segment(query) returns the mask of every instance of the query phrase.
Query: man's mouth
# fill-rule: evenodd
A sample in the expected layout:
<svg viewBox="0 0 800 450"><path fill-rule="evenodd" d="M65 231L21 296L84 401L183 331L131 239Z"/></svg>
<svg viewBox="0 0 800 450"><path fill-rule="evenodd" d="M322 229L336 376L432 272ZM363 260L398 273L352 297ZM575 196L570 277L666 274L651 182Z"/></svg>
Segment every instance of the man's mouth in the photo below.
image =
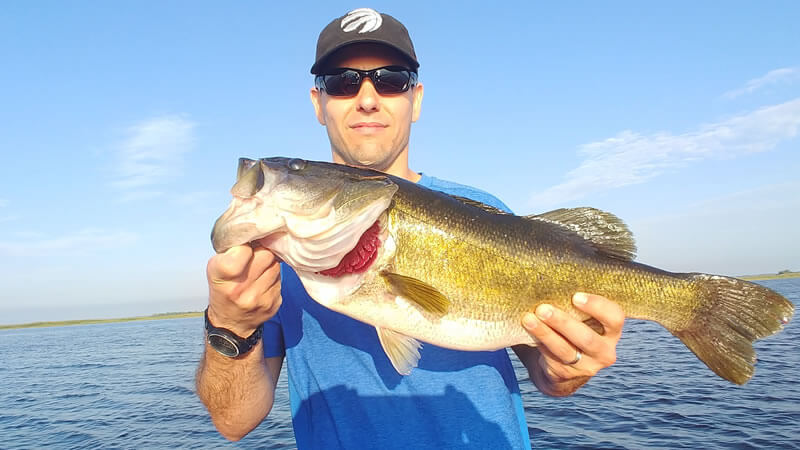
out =
<svg viewBox="0 0 800 450"><path fill-rule="evenodd" d="M351 128L356 129L361 129L365 130L386 128L388 126L381 123L375 122L359 122L350 126Z"/></svg>

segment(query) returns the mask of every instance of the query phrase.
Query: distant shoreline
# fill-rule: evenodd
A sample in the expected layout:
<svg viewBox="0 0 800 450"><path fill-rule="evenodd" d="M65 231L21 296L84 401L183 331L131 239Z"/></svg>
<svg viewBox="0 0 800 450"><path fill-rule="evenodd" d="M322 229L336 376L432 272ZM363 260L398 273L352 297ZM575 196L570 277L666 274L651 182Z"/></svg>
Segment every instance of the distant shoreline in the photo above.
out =
<svg viewBox="0 0 800 450"><path fill-rule="evenodd" d="M22 324L0 325L0 330L13 329L50 327L96 324L122 322L151 320L202 317L204 312L200 311L198 312L176 312L156 314L145 316L123 318L101 319L70 320L64 321L37 322ZM790 278L800 278L800 272L787 272L779 274L768 274L750 275L735 277L743 280L752 281L757 281Z"/></svg>
<svg viewBox="0 0 800 450"><path fill-rule="evenodd" d="M800 272L783 272L785 273L773 274L747 275L745 276L735 277L744 280L753 281L770 280L774 279L795 278L800 278Z"/></svg>
<svg viewBox="0 0 800 450"><path fill-rule="evenodd" d="M97 324L123 322L152 320L171 319L181 318L200 317L204 316L201 310L200 312L176 312L155 314L147 316L132 317L126 318L96 319L73 320L59 321L37 322L22 324L0 325L0 330L13 329L31 328L52 327Z"/></svg>

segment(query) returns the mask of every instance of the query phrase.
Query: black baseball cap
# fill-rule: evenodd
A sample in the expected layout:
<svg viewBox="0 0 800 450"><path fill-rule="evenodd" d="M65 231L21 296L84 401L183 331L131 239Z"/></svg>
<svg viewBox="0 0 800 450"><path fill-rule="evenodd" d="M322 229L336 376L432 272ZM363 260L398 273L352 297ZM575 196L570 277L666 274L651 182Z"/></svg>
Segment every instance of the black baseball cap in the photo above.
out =
<svg viewBox="0 0 800 450"><path fill-rule="evenodd" d="M335 19L324 28L318 38L315 63L311 68L311 74L319 74L325 63L326 59L336 51L348 45L356 43L376 43L385 45L395 49L408 59L410 69L416 71L419 66L411 39L405 26L392 16L378 12L370 8L361 8L350 11L345 15Z"/></svg>

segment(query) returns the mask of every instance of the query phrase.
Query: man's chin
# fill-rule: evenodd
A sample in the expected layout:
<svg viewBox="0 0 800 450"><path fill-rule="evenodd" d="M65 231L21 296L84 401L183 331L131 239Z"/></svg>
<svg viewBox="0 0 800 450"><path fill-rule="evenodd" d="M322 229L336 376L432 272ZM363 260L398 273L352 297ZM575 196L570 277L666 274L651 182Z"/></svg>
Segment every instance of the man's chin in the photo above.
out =
<svg viewBox="0 0 800 450"><path fill-rule="evenodd" d="M391 157L389 151L372 150L367 152L362 151L353 153L339 154L340 158L334 158L337 159L341 159L341 161L336 161L352 166L381 171L385 171L390 168L396 157Z"/></svg>

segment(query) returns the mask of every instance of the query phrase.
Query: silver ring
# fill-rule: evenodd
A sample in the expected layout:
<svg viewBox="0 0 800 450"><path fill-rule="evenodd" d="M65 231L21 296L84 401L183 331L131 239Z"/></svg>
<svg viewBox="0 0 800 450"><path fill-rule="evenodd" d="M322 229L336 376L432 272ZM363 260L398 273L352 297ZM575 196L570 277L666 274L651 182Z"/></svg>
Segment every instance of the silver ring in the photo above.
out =
<svg viewBox="0 0 800 450"><path fill-rule="evenodd" d="M574 365L578 363L581 359L582 358L582 354L579 349L578 351L576 348L576 355L574 359L572 361L564 363L566 365Z"/></svg>

